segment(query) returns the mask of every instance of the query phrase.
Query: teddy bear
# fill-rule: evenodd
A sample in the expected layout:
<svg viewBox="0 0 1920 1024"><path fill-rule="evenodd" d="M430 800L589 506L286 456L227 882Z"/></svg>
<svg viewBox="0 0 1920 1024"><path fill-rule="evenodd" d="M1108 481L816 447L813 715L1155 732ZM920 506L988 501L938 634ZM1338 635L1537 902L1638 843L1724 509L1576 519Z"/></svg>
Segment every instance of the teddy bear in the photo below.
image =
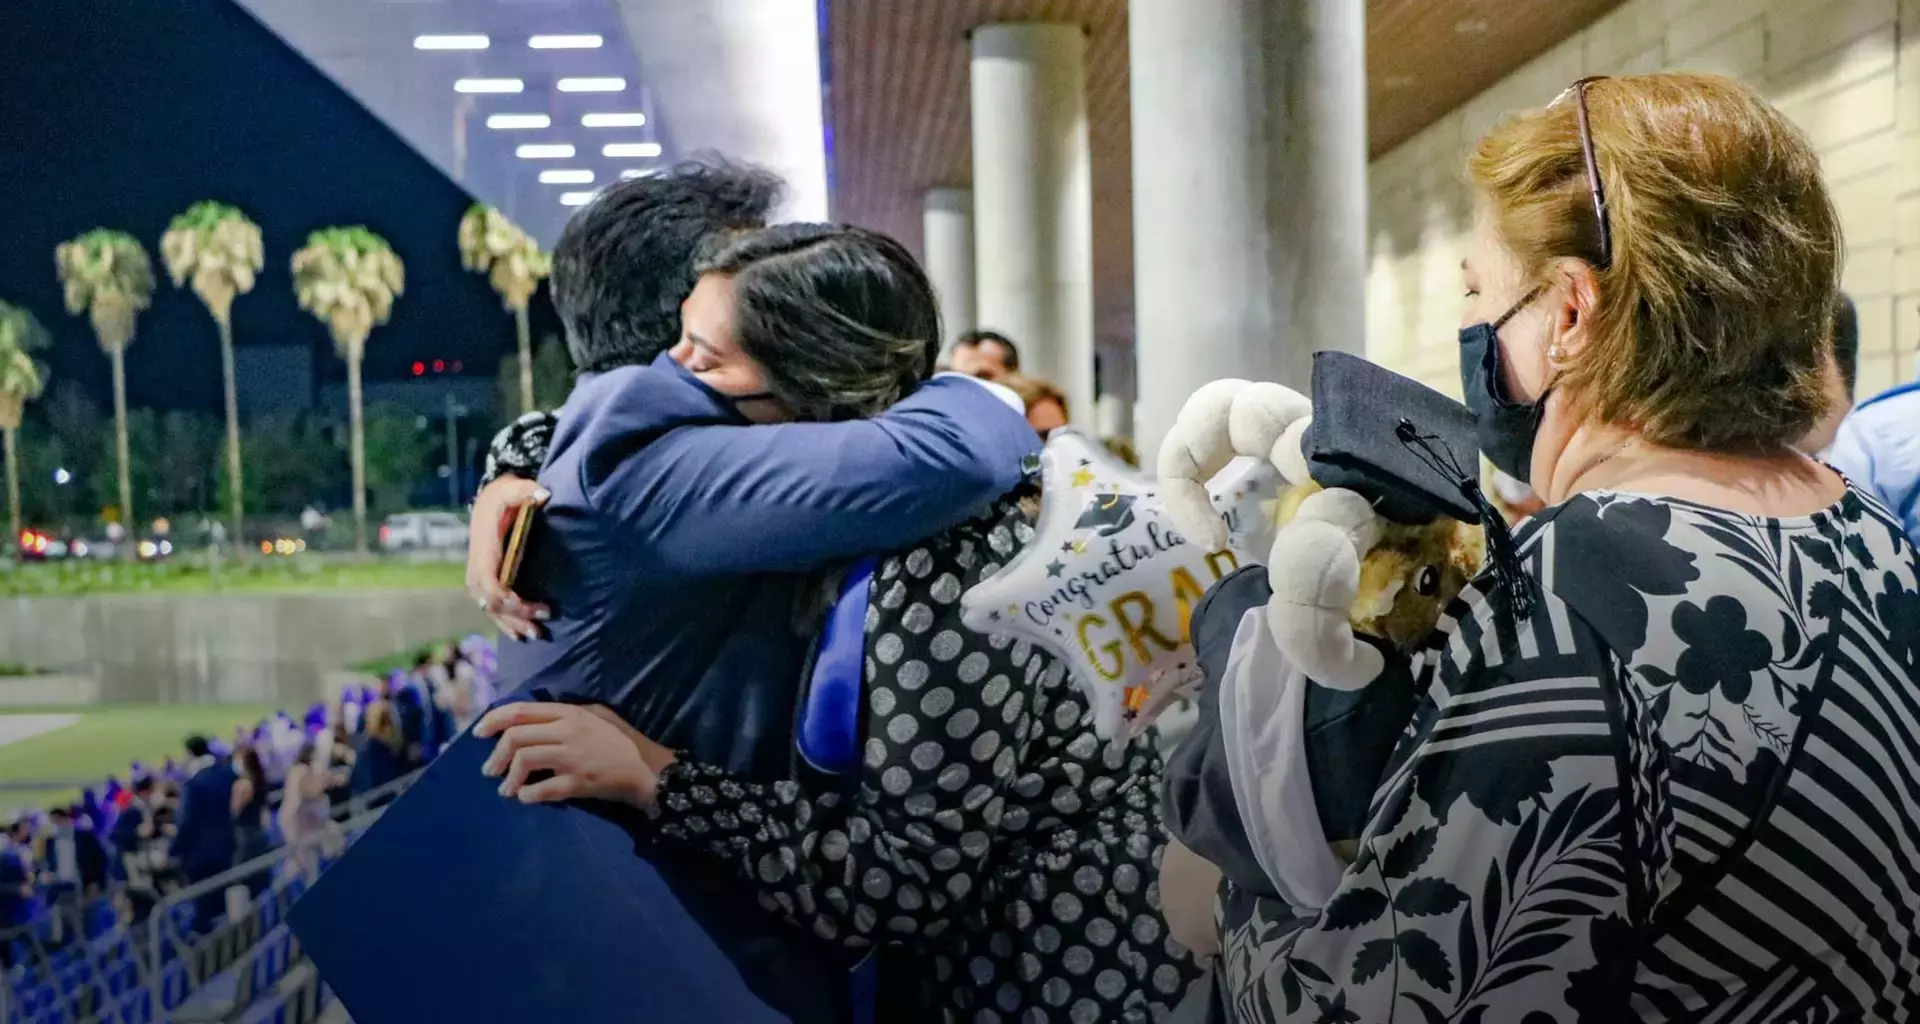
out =
<svg viewBox="0 0 1920 1024"><path fill-rule="evenodd" d="M1313 479L1302 443L1313 417L1309 399L1280 385L1228 379L1206 384L1187 401L1161 448L1157 467L1171 518L1182 533L1211 552L1227 546L1227 529L1212 506L1205 483L1237 455L1270 460L1288 485L1275 504L1279 527L1265 566L1274 597L1267 603L1267 619L1281 653L1321 686L1355 691L1373 682L1385 665L1380 651L1359 638L1382 639L1404 651L1430 633L1442 611L1480 568L1485 548L1480 527L1442 516L1426 524L1396 524L1377 514L1366 498L1350 489L1322 489Z"/></svg>
<svg viewBox="0 0 1920 1024"><path fill-rule="evenodd" d="M1187 401L1160 450L1157 469L1169 515L1182 534L1209 551L1225 547L1228 535L1204 484L1236 456L1268 460L1287 484L1273 503L1277 529L1255 594L1242 581L1239 596L1222 612L1198 606L1192 626L1203 666L1211 660L1202 637L1230 635L1231 655L1212 659L1225 668L1207 681L1218 704L1218 745L1251 854L1275 888L1301 909L1314 907L1330 893L1355 852L1372 792L1417 700L1402 655L1426 640L1446 608L1481 567L1483 543L1480 527L1442 516L1422 525L1388 521L1358 492L1315 483L1303 443L1314 412L1308 398L1277 384L1224 379L1204 386ZM1204 873L1185 889L1197 895L1205 890ZM1232 621L1202 623L1208 614ZM1324 842L1301 841L1317 831Z"/></svg>

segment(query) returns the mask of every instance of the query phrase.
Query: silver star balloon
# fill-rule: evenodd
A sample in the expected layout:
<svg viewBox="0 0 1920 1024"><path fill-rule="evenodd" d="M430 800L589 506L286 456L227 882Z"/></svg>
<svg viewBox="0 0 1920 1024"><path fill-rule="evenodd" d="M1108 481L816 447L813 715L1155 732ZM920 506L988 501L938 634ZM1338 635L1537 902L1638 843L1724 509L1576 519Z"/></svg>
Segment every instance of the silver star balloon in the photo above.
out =
<svg viewBox="0 0 1920 1024"><path fill-rule="evenodd" d="M1034 540L998 573L973 587L962 597L962 621L977 631L1033 641L1062 660L1088 698L1098 734L1109 739L1138 732L1200 679L1187 625L1192 610L1210 585L1246 561L1245 552L1265 549L1237 545L1211 555L1186 540L1172 525L1154 481L1111 456L1104 447L1074 430L1063 429L1052 432L1042 452L1042 504ZM1262 485L1245 468L1229 482L1244 492L1217 504L1222 510L1254 508L1253 516L1265 515L1251 495Z"/></svg>
<svg viewBox="0 0 1920 1024"><path fill-rule="evenodd" d="M1257 559L1271 550L1278 531L1275 515L1275 503L1286 482L1278 469L1264 459L1241 456L1231 461L1209 482L1208 487L1214 508L1222 514L1228 528L1230 549L1242 553L1254 553Z"/></svg>

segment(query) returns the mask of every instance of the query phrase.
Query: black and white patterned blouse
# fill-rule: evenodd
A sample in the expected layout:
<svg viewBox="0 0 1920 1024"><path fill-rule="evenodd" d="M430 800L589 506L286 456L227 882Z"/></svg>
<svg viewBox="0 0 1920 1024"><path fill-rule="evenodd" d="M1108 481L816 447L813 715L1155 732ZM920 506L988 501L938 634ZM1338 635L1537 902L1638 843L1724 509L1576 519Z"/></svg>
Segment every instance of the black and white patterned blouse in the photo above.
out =
<svg viewBox="0 0 1920 1024"><path fill-rule="evenodd" d="M1004 564L1033 536L1028 516L1009 499L993 515L967 523L912 551L885 558L877 568L867 618L865 754L858 785L849 793L793 781L754 786L705 765L679 763L663 775L655 817L663 834L732 861L761 891L765 904L815 933L857 947L885 942L909 948L919 969L921 1020L1132 1022L1163 1019L1199 971L1164 928L1156 883L1166 834L1155 797L1161 766L1151 734L1126 745L1103 745L1092 730L1089 708L1061 664L1029 644L973 634L959 622L959 595Z"/></svg>
<svg viewBox="0 0 1920 1024"><path fill-rule="evenodd" d="M1231 885L1223 898L1225 1015L1238 1022L1771 1022L1920 1021L1920 589L1913 547L1885 508L1853 491L1825 513L1790 520L1746 516L1672 500L1605 494L1578 497L1535 517L1520 542L1545 596L1532 618L1517 625L1473 586L1412 666L1426 698L1376 794L1360 853L1323 909L1305 911Z"/></svg>
<svg viewBox="0 0 1920 1024"><path fill-rule="evenodd" d="M558 419L557 412L533 411L524 414L498 432L490 444L479 486L483 488L494 480L504 475L518 476L531 479L537 476L550 449L554 429Z"/></svg>

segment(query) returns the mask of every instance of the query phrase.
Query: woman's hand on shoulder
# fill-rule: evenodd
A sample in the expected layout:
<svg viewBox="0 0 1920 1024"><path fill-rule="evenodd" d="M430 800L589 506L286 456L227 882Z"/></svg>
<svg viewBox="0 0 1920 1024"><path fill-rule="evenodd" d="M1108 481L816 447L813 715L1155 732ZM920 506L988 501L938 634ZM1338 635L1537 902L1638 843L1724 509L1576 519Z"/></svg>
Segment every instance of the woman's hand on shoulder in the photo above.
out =
<svg viewBox="0 0 1920 1024"><path fill-rule="evenodd" d="M481 769L489 777L502 777L500 795L530 804L583 799L608 800L642 808L652 805L657 792L659 772L674 759L671 752L636 732L607 707L530 702L500 706L483 717L474 730L480 738L499 737L494 752ZM529 777L538 772L550 772L550 776L529 784Z"/></svg>

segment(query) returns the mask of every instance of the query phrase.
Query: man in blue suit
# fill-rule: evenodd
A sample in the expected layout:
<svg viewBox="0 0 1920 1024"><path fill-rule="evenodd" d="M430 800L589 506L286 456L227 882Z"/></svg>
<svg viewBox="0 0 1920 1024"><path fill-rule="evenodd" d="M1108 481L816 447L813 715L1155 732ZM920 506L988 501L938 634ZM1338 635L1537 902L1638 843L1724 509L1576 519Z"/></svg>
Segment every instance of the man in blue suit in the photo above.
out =
<svg viewBox="0 0 1920 1024"><path fill-rule="evenodd" d="M192 736L185 743L190 759L186 767L187 777L182 787L180 816L170 850L189 887L233 868L237 844L230 799L238 777L229 759L216 758L206 737ZM204 934L224 907L224 893L216 890L201 895L195 902L195 928Z"/></svg>
<svg viewBox="0 0 1920 1024"><path fill-rule="evenodd" d="M776 381L734 382L700 339L686 345L686 366L664 352L681 338L679 307L694 291L694 252L704 237L754 227L772 205L778 182L737 168L695 164L613 187L572 220L555 251L552 287L576 363L586 371L557 419L529 418L517 427L530 438L498 445L492 462L512 463L514 449L548 448L510 468L521 475L536 469L551 495L529 545L518 589L555 615L544 627L523 619L502 622L516 635L551 634L501 651L502 684L606 703L649 737L751 777L778 780L789 765L795 698L812 631L795 625L821 584L812 571L859 554L899 548L956 525L1017 484L1039 441L1012 401L985 382L950 373L918 384L931 371L938 337L923 339L924 350L895 348L867 373L917 381L907 397L867 418L753 425L782 400ZM510 611L512 598L474 557L468 581L490 611ZM490 487L475 504L474 544L494 543L503 506ZM839 352L837 366L809 367L810 381L880 355Z"/></svg>
<svg viewBox="0 0 1920 1024"><path fill-rule="evenodd" d="M679 310L695 289L695 247L705 235L750 230L766 218L779 184L763 175L723 166L688 165L611 188L571 222L555 253L553 291L582 380L558 417L534 415L509 428L493 446L489 473L538 474L551 493L516 589L543 603L527 604L497 585L501 521L534 490L526 479L492 482L476 502L468 584L505 629L525 641L501 652L502 683L606 703L651 737L753 778L784 779L790 764L799 681L812 637L805 611L825 598L817 567L862 553L901 547L955 525L1015 485L1039 442L1012 398L990 384L957 376L935 378L869 420L751 425L780 395L765 385L734 384L700 340L689 343L684 364L664 354L682 336ZM756 993L798 1021L846 1019L845 992L822 996L822 979L847 970L843 953L777 921L715 865L659 853L656 863L724 945ZM937 325L919 352L900 351L901 365L932 369Z"/></svg>

